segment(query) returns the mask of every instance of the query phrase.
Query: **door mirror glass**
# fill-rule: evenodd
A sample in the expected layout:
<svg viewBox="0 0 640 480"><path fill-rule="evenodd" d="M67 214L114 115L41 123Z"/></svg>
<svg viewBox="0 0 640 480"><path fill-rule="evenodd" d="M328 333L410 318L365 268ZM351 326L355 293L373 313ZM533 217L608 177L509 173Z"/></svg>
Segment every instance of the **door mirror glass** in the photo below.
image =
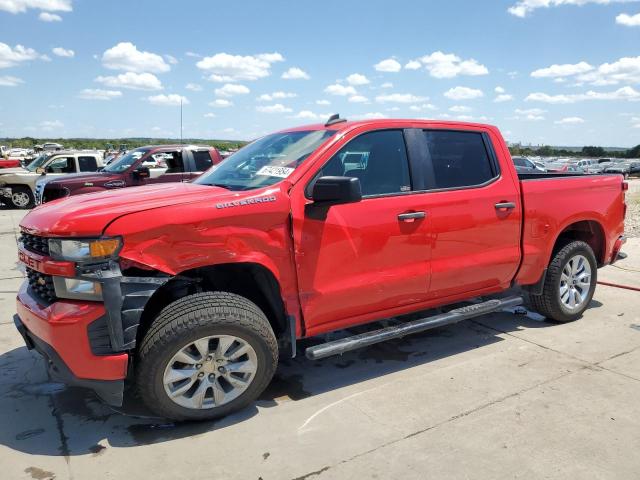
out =
<svg viewBox="0 0 640 480"><path fill-rule="evenodd" d="M352 203L359 202L362 198L361 186L359 179L354 177L332 176L325 176L319 178L314 185L312 193L312 198L315 203L326 205Z"/></svg>

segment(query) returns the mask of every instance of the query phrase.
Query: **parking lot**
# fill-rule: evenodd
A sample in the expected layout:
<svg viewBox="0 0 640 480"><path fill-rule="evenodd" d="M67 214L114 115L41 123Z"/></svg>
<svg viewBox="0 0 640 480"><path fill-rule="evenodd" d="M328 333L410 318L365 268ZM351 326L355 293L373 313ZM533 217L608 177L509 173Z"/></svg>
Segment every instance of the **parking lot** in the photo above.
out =
<svg viewBox="0 0 640 480"><path fill-rule="evenodd" d="M103 405L90 393L49 382L41 357L25 348L12 323L15 293L23 278L16 264L16 230L24 212L4 209L0 211L0 391L0 459L2 478L69 479L95 478L95 471L103 478L223 478L227 479L404 478L637 478L640 462L636 453L640 447L640 334L639 291L600 285L591 306L582 319L572 324L553 324L523 315L500 313L312 363L301 355L280 365L275 379L256 405L221 421L179 425L148 416L129 396L121 413ZM631 238L626 247L627 259L600 271L600 280L640 288L640 238ZM638 191L640 180L632 180L632 191Z"/></svg>

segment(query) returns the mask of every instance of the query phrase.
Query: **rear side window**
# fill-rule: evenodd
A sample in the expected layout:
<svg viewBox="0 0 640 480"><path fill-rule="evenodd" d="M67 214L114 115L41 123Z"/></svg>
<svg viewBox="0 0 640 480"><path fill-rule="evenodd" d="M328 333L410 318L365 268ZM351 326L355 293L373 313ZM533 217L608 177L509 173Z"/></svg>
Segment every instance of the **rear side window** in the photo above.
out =
<svg viewBox="0 0 640 480"><path fill-rule="evenodd" d="M363 196L399 193L410 191L411 186L408 163L403 133L399 130L383 130L370 132L359 136L352 140L331 158L323 167L320 176L338 176L355 177L360 180Z"/></svg>
<svg viewBox="0 0 640 480"><path fill-rule="evenodd" d="M78 158L79 168L81 172L91 172L96 171L98 167L96 158L89 156L80 156Z"/></svg>
<svg viewBox="0 0 640 480"><path fill-rule="evenodd" d="M213 163L209 151L205 150L194 150L192 152L194 160L195 166L195 171L202 172L210 168Z"/></svg>
<svg viewBox="0 0 640 480"><path fill-rule="evenodd" d="M75 161L75 157L58 157L51 161L51 162L46 168L46 172L51 173L76 173Z"/></svg>
<svg viewBox="0 0 640 480"><path fill-rule="evenodd" d="M476 186L484 183L492 179L496 176L481 133L475 132L447 131L432 131L424 131L426 137L429 154L432 162L435 188L450 188Z"/></svg>

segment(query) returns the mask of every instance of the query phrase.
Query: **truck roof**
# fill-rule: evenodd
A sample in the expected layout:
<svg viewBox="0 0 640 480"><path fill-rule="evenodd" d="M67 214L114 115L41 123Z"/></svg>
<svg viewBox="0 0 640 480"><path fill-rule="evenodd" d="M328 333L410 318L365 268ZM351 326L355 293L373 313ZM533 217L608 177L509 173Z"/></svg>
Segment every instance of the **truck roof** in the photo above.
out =
<svg viewBox="0 0 640 480"><path fill-rule="evenodd" d="M371 119L348 121L344 121L337 123L328 126L322 123L305 125L293 128L283 129L282 132L312 130L325 130L346 131L361 126L390 126L410 124L425 127L436 125L447 125L453 127L473 127L485 129L496 129L497 127L487 124L459 121L440 120L434 119L430 120L418 119L406 119L387 118L383 119Z"/></svg>

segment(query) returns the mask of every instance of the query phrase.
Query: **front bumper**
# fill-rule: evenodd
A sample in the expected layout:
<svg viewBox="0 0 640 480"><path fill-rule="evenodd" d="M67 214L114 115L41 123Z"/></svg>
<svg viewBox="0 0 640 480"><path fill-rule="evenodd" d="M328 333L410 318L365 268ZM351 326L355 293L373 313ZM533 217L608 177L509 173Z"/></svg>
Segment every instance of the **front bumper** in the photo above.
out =
<svg viewBox="0 0 640 480"><path fill-rule="evenodd" d="M95 355L90 345L88 331L91 324L101 319L105 314L104 305L93 302L60 301L43 308L29 293L27 285L23 284L17 296L17 313L14 317L14 321L28 348L34 349L43 355L47 363L52 378L63 383L92 389L107 403L113 405L121 405L125 378L127 374L129 355L125 353L110 355Z"/></svg>
<svg viewBox="0 0 640 480"><path fill-rule="evenodd" d="M9 200L12 196L12 189L9 187L3 187L1 188L0 189L0 197L3 198L9 198Z"/></svg>

